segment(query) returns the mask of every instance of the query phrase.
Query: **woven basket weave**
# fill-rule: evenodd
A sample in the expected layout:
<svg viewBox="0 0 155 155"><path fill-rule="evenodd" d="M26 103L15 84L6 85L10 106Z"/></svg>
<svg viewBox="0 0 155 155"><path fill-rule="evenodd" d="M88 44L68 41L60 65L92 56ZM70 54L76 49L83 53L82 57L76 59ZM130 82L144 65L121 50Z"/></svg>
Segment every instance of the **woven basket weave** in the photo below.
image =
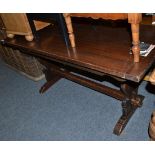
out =
<svg viewBox="0 0 155 155"><path fill-rule="evenodd" d="M43 69L43 67L38 61L35 57L30 56L26 54L21 53L19 50L15 50L11 48L7 47L3 47L1 46L0 50L0 54L2 58L6 63L8 65L12 68L31 79L35 81L42 80L40 79L44 78L44 75L42 71Z"/></svg>

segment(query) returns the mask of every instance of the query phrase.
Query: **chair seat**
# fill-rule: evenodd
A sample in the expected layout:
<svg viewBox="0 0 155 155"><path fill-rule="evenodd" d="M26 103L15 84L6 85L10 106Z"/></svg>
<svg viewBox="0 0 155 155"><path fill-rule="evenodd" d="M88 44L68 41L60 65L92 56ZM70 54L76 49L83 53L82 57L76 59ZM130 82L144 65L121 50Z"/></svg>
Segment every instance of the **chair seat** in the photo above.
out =
<svg viewBox="0 0 155 155"><path fill-rule="evenodd" d="M128 18L128 14L126 13L71 13L71 16L76 17L90 17L94 19L102 18L103 19L109 19L114 20L123 19L127 19Z"/></svg>

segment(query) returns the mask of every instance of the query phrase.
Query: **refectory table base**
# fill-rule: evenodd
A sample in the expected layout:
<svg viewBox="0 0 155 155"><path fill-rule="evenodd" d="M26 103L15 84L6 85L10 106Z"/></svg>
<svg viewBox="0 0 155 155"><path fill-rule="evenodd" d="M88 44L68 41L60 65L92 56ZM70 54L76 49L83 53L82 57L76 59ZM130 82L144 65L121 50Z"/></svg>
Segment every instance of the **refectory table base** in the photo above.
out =
<svg viewBox="0 0 155 155"><path fill-rule="evenodd" d="M121 82L120 86L120 90L114 89L99 83L83 77L76 75L72 72L66 69L51 63L47 63L47 62L42 60L41 62L46 66L46 69L44 71L47 82L41 87L40 92L40 93L44 93L45 92L54 84L62 78L64 78L72 81L92 89L112 97L121 101L122 101L121 106L122 104L122 115L119 119L114 128L113 133L117 135L120 135L137 108L142 106L142 102L144 98L144 96L140 95L138 95L138 88L139 84L133 82L129 82L125 81Z"/></svg>

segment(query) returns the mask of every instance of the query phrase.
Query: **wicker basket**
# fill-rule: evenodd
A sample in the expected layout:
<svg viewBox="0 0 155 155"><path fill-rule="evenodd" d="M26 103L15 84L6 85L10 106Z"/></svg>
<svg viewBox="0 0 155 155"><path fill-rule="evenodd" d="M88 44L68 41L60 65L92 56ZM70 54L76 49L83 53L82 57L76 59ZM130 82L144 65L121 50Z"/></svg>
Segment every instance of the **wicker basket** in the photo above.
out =
<svg viewBox="0 0 155 155"><path fill-rule="evenodd" d="M15 50L11 48L7 47L5 47L0 44L0 58L10 67L18 72L19 72L29 78L35 81L42 80L40 79L44 78L44 75L42 71L43 69L43 67L36 58L22 53L18 50ZM1 18L0 19L0 39L2 39L6 38L5 28L3 22Z"/></svg>
<svg viewBox="0 0 155 155"><path fill-rule="evenodd" d="M155 140L155 110L152 115L152 117L150 121L149 128L149 133L151 140Z"/></svg>
<svg viewBox="0 0 155 155"><path fill-rule="evenodd" d="M44 78L44 73L42 72L43 68L43 67L38 61L35 57L30 56L26 54L21 53L19 50L15 50L11 48L7 47L3 47L1 46L0 50L0 54L2 58L6 63L10 67L14 69L22 74L35 81L36 81L40 80Z"/></svg>

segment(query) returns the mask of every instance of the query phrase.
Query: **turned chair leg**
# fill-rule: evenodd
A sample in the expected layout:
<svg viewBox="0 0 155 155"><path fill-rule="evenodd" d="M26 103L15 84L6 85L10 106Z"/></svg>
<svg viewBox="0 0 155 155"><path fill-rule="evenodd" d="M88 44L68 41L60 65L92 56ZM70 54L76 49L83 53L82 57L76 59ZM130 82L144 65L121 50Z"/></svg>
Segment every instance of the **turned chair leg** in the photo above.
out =
<svg viewBox="0 0 155 155"><path fill-rule="evenodd" d="M33 36L32 34L28 34L30 35L25 35L25 39L28 41L32 41L34 37Z"/></svg>
<svg viewBox="0 0 155 155"><path fill-rule="evenodd" d="M69 37L71 44L72 47L75 47L75 37L74 36L72 24L70 15L67 13L62 14L64 15L65 20L68 31L69 35Z"/></svg>
<svg viewBox="0 0 155 155"><path fill-rule="evenodd" d="M139 26L142 19L142 14L140 13L128 13L128 23L132 24L131 25L132 39L132 43L133 45L132 50L134 58L134 62L139 62L140 60L139 61L140 57L140 48L139 33Z"/></svg>
<svg viewBox="0 0 155 155"><path fill-rule="evenodd" d="M14 38L15 35L10 33L8 33L7 36L9 38Z"/></svg>
<svg viewBox="0 0 155 155"><path fill-rule="evenodd" d="M132 37L132 39L133 43L132 41L133 47L132 45L132 50L134 57L134 62L139 62L140 54L140 47L139 42L140 44L139 37L139 24L135 24L131 23Z"/></svg>

